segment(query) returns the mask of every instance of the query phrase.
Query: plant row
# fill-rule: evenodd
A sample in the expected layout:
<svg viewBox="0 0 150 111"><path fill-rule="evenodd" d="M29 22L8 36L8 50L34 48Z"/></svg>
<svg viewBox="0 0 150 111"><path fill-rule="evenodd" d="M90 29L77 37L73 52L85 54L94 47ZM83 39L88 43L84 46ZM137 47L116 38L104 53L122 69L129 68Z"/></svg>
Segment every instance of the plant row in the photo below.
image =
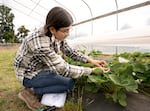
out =
<svg viewBox="0 0 150 111"><path fill-rule="evenodd" d="M125 52L118 55L110 55L109 59L104 56L105 57L101 58L101 55L103 55L101 51L92 50L88 55L89 56L96 59L100 59L100 58L105 60L108 62L108 66L106 67L110 68L110 71L106 73L101 70L98 68L95 69L92 75L90 75L86 77L82 77L76 80L76 88L79 87L83 87L85 90L90 91L96 93L102 93L104 94L106 98L112 98L114 102L116 102L123 106L126 106L127 104L126 100L128 91L129 92L133 92L138 93L139 86L142 86L142 88L150 88L150 53L145 53L137 52L129 53ZM66 59L70 64L87 67L91 67L94 68L95 66L89 63L82 63L66 57ZM83 53L85 53L85 49L84 51L80 51Z"/></svg>

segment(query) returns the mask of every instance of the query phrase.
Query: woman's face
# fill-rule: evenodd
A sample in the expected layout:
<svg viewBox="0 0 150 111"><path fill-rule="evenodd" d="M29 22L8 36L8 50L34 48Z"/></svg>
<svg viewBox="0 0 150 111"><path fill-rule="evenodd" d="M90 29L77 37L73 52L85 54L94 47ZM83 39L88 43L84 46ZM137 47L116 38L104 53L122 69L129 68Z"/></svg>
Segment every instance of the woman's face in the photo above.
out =
<svg viewBox="0 0 150 111"><path fill-rule="evenodd" d="M50 29L52 33L56 38L57 39L61 41L62 41L69 36L71 29L72 31L72 26L68 26L70 27L63 27L58 30L57 30L54 28L52 28Z"/></svg>

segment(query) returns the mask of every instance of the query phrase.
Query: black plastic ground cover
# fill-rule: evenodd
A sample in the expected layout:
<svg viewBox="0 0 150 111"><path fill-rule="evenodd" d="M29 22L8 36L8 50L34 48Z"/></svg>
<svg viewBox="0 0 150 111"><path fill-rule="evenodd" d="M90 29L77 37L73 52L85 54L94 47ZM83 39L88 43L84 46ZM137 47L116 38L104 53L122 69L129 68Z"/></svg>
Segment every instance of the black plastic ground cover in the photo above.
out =
<svg viewBox="0 0 150 111"><path fill-rule="evenodd" d="M83 105L84 111L150 111L150 97L144 95L139 93L131 93L127 94L127 106L125 107L122 106L117 103L116 103L111 99L107 99L101 94L92 93L86 92L85 94L84 92L83 99Z"/></svg>

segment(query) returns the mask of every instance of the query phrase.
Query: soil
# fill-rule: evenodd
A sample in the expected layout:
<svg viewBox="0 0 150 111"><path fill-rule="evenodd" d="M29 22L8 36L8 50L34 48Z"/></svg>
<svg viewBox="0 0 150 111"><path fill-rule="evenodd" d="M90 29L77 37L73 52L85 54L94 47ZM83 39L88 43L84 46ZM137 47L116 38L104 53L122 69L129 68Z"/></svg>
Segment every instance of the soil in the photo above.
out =
<svg viewBox="0 0 150 111"><path fill-rule="evenodd" d="M83 105L84 111L150 111L150 97L144 95L140 93L131 93L127 94L127 106L125 107L121 106L120 104L116 103L111 99L107 99L101 94L86 92L83 96Z"/></svg>

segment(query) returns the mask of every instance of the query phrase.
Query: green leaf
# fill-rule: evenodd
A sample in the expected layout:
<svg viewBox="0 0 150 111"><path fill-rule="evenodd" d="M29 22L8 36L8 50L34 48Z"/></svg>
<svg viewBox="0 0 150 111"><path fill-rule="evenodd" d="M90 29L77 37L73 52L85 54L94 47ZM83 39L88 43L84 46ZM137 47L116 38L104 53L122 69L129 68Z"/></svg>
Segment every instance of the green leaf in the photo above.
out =
<svg viewBox="0 0 150 111"><path fill-rule="evenodd" d="M138 87L138 86L134 79L131 75L124 75L126 74L118 75L111 74L109 75L108 75L113 82L115 84L121 86L125 88L129 91L137 92L136 91L136 90Z"/></svg>
<svg viewBox="0 0 150 111"><path fill-rule="evenodd" d="M122 91L118 92L119 101L118 99L119 103L123 106L126 106L127 105L126 98L126 94Z"/></svg>
<svg viewBox="0 0 150 111"><path fill-rule="evenodd" d="M140 63L135 63L134 66L134 72L138 72L143 73L146 71L146 68L144 64Z"/></svg>
<svg viewBox="0 0 150 111"><path fill-rule="evenodd" d="M93 74L99 75L103 74L103 70L101 70L101 69L97 67L97 69L96 67L92 73Z"/></svg>
<svg viewBox="0 0 150 111"><path fill-rule="evenodd" d="M125 106L127 105L126 99L126 95L124 91L123 93L123 90L117 90L119 91L115 91L112 96L114 102L119 102L120 105Z"/></svg>
<svg viewBox="0 0 150 111"><path fill-rule="evenodd" d="M99 89L96 87L96 84L91 84L93 83L89 84L86 84L85 86L85 90L90 91L95 93L98 92Z"/></svg>
<svg viewBox="0 0 150 111"><path fill-rule="evenodd" d="M98 75L89 75L88 78L88 82L92 82L98 84L100 84L108 81L109 80L104 77L102 77Z"/></svg>

